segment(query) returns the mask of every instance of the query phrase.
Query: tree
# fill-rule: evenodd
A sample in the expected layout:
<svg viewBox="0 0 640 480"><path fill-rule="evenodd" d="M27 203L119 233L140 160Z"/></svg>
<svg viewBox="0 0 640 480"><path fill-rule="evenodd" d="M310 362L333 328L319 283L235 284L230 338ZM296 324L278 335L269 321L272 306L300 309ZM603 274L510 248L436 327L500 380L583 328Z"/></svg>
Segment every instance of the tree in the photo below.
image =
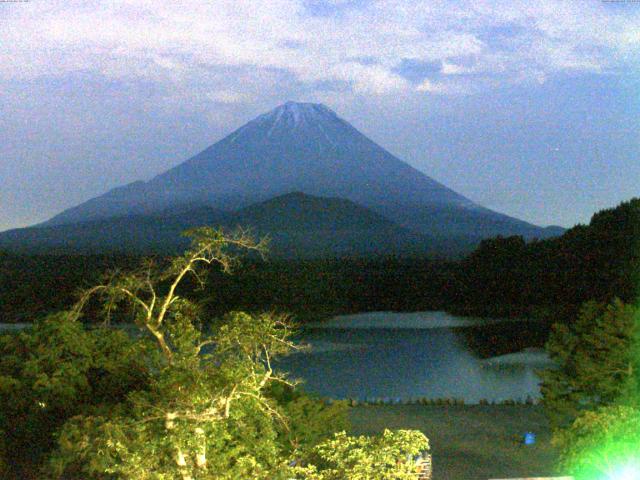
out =
<svg viewBox="0 0 640 480"><path fill-rule="evenodd" d="M347 430L350 426L347 415L348 411L348 402L344 400L340 401L334 401L329 405L306 394L298 387L294 388L283 384L273 384L268 394L272 398L276 399L288 421L288 428L281 431L281 442L286 446L288 455L292 458L299 458L306 455L316 446L335 432Z"/></svg>
<svg viewBox="0 0 640 480"><path fill-rule="evenodd" d="M35 323L30 329L11 334L0 335L0 429L4 446L0 444L0 457L4 456L7 469L6 476L25 477L21 472L24 468L31 469L41 461L55 445L55 433L67 419L99 406L114 405L122 401L131 390L145 388L151 376L145 359L148 343L132 340L124 331L102 328L86 330L73 313L61 312Z"/></svg>
<svg viewBox="0 0 640 480"><path fill-rule="evenodd" d="M283 446L277 442L279 429L286 428L286 421L275 401L265 394L266 386L272 382L287 382L283 375L273 372L270 362L276 356L287 352L291 347L288 328L282 320L268 315L252 316L242 313L229 314L223 325L211 336L203 336L186 319L176 320L167 325L162 350L171 348L171 355L160 357L153 367L157 372L148 390L132 392L124 403L105 413L78 417L66 423L60 435L59 448L52 462L54 472L59 475L77 471L91 478L109 475L124 479L181 478L185 480L200 478L279 478L287 469ZM203 350L205 344L214 345L210 351Z"/></svg>
<svg viewBox="0 0 640 480"><path fill-rule="evenodd" d="M147 358L154 375L148 389L130 392L125 401L106 411L77 417L68 422L61 431L58 450L52 461L53 472L59 476L73 470L98 479L102 474L134 479L174 477L186 480L197 478L276 478L286 467L277 442L278 424L287 425L276 403L266 395L266 388L272 383L290 384L284 375L274 372L271 359L294 348L290 338L292 331L285 318L267 314L252 316L239 312L230 314L207 335L201 331L197 305L178 295L178 289L187 274L204 283L202 266L216 264L228 272L238 262L233 247L263 252L264 244L255 242L243 232L231 235L209 228L199 228L188 233L193 245L184 255L176 258L164 270L148 262L142 270L112 276L109 281L88 290L76 308L78 313L92 296L100 294L107 317L118 307L124 305L132 311L137 325L148 332L157 344L160 355Z"/></svg>
<svg viewBox="0 0 640 480"><path fill-rule="evenodd" d="M227 274L239 263L239 257L232 249L242 249L256 251L263 255L266 250L266 241L256 242L243 229L227 236L223 231L208 227L201 227L187 231L183 234L191 238L191 247L182 255L174 258L166 268L160 268L150 261L145 262L140 270L124 273L114 273L107 281L86 291L76 306L76 311L80 313L92 296L99 295L103 301L105 318L109 320L112 311L123 303L132 310L135 323L153 336L157 342L167 362L171 363L174 352L167 342L167 320L190 321L197 320L198 310L196 304L178 296L178 288L186 276L192 276L200 285L204 285L204 266L218 265ZM166 281L169 285L165 292L160 291Z"/></svg>
<svg viewBox="0 0 640 480"><path fill-rule="evenodd" d="M274 369L272 360L296 348L292 341L293 329L287 317L273 314L252 315L233 311L215 323L202 325L198 305L181 296L182 281L191 276L202 285L207 266L216 265L229 272L238 262L238 248L262 252L265 244L253 242L244 232L229 235L210 228L191 230L192 248L164 266L147 261L138 271L111 273L104 282L86 291L72 312L57 315L16 336L1 337L0 401L15 410L0 410L0 429L27 433L37 446L41 422L46 422L52 411L55 421L47 425L47 441L57 440L53 453L47 445L48 460L41 476L57 478L162 480L239 479L285 480L299 474L299 479L334 479L339 471L354 477L380 468L385 476L368 478L405 478L410 469L406 456L424 448L426 439L420 433L387 433L380 439L352 439L342 434L329 444L324 441L345 422L345 405L339 402L330 406L303 395L287 377ZM97 297L106 321L102 328L90 329L78 322L83 310ZM109 320L118 309L133 316L140 331L130 334L109 327ZM291 465L295 459L307 461L305 468ZM330 454L333 447L341 450L342 457ZM361 459L353 462L353 451Z"/></svg>
<svg viewBox="0 0 640 480"><path fill-rule="evenodd" d="M429 443L426 437L419 431L401 430L394 432L386 430L380 437L369 437L365 436L351 437L342 432L320 444L314 450L310 459L313 463L307 467L300 468L299 473L307 480L342 480L346 479L361 480L416 480L419 466L415 460L422 457L429 449Z"/></svg>
<svg viewBox="0 0 640 480"><path fill-rule="evenodd" d="M571 474L576 480L588 480L637 478L640 473L640 410L630 406L615 405L600 408L595 411L584 411L570 427L556 434L553 441L560 452L560 468L563 473Z"/></svg>
<svg viewBox="0 0 640 480"><path fill-rule="evenodd" d="M592 411L602 406L608 406L624 397L632 396L637 391L639 370L637 350L638 329L637 322L638 311L632 305L627 305L616 299L608 306L589 301L584 305L576 322L569 324L556 324L546 346L551 359L556 363L555 367L541 372L542 386L541 384L542 403L554 429L569 427L582 411Z"/></svg>
<svg viewBox="0 0 640 480"><path fill-rule="evenodd" d="M8 477L8 469L6 449L5 438L6 433L2 430L0 430L0 474L4 477Z"/></svg>

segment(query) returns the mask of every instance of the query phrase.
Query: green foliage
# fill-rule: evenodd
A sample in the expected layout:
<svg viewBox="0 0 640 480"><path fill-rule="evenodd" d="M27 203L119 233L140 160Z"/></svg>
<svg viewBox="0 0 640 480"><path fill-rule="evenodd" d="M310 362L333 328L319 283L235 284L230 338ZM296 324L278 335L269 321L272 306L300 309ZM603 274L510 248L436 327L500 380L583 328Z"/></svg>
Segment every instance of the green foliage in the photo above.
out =
<svg viewBox="0 0 640 480"><path fill-rule="evenodd" d="M362 436L354 437L347 436L344 432L337 434L332 438L318 445L312 453L309 466L300 468L298 475L307 480L415 480L417 471L416 464L414 459L429 450L429 443L427 439L421 432L408 430L401 430L394 432L386 430L381 436L373 437Z"/></svg>
<svg viewBox="0 0 640 480"><path fill-rule="evenodd" d="M11 447L12 463L19 463L17 459L29 459L35 463L52 447L54 432L69 418L97 406L113 405L124 399L126 394L133 389L144 388L149 378L148 366L143 360L148 343L131 340L124 332L103 328L88 330L70 312L50 316L24 331L0 336L0 430L4 431L7 448Z"/></svg>
<svg viewBox="0 0 640 480"><path fill-rule="evenodd" d="M408 457L428 448L426 437L418 432L386 432L381 438L330 436L337 429L345 427L347 406L342 401L329 405L301 394L284 374L273 370L273 360L295 348L291 341L293 330L286 316L232 312L202 331L199 306L179 294L185 277L203 285L205 266L215 264L228 271L237 266L236 249L263 250L242 232L230 235L206 227L190 232L192 246L183 256L171 259L164 267L151 262L129 273L118 272L107 277L105 282L86 291L73 312L55 315L18 334L0 336L0 431L4 431L11 447L22 446L15 456L31 457L30 448L48 459L42 474L54 478L156 480L241 479L286 480L296 473L309 480L347 478L406 479L414 467ZM107 321L117 310L131 316L144 334L129 336L123 331L106 328L88 329L78 322L79 314L97 297ZM291 467L291 459L305 459L307 467Z"/></svg>
<svg viewBox="0 0 640 480"><path fill-rule="evenodd" d="M190 478L238 479L242 478L277 479L287 468L284 447L278 440L281 430L286 427L286 420L277 404L265 394L266 384L274 382L286 382L286 378L272 371L270 363L275 356L286 353L291 347L288 338L291 331L281 318L266 315L252 316L242 313L233 313L209 336L205 336L191 325L186 317L177 316L174 321L167 324L167 342L172 350L169 362L166 357L158 357L152 368L155 373L148 390L132 392L118 408L95 415L78 416L67 422L60 433L59 446L51 462L53 473L57 476L79 473L86 478L99 478L103 475L112 475L120 479ZM206 353L203 349L204 345L212 347Z"/></svg>
<svg viewBox="0 0 640 480"><path fill-rule="evenodd" d="M213 268L209 269L205 289L199 290L201 284L194 278L186 278L181 284L182 295L205 304L206 318L218 317L232 310L256 312L263 311L280 311L292 313L298 321L344 313L355 313L369 310L387 311L436 310L445 308L451 290L449 286L453 264L437 262L424 258L385 258L351 259L347 258L289 261L271 259L267 262L250 259L235 267L233 275L227 275ZM117 269L129 271L132 265L140 264L141 257L87 255L83 256L64 255L54 256L0 256L0 299L4 322L29 321L48 312L59 311L75 301L76 290L100 283L103 272ZM112 320L131 321L126 317L114 316ZM98 307L92 303L85 310ZM92 315L87 313L86 318L93 319Z"/></svg>
<svg viewBox="0 0 640 480"><path fill-rule="evenodd" d="M336 406L330 408L294 392L292 384L272 367L273 359L290 351L292 330L286 318L271 314L250 315L242 312L232 312L210 327L208 334L201 332L198 306L177 294L180 283L188 276L203 282L201 264L218 264L226 271L237 265L237 259L230 247L262 249L243 234L227 236L213 229L199 229L191 233L193 247L163 269L148 263L140 270L110 277L107 283L90 288L79 305L79 309L94 295L100 295L107 315L121 307L132 311L139 326L147 331L156 342L158 354L144 356L152 375L147 389L130 392L116 407L77 416L67 422L59 434L58 448L51 459L51 473L57 478L72 475L88 478L153 479L177 478L188 479L270 479L289 478L288 459L328 435L331 426L320 422L336 419L338 427L344 422L343 410ZM291 391L287 400L280 402L283 386Z"/></svg>
<svg viewBox="0 0 640 480"><path fill-rule="evenodd" d="M277 440L282 423L278 406L261 393L266 383L280 378L270 371L266 356L287 350L286 332L277 320L267 316L253 317L239 313L230 315L225 323L210 337L206 338L192 329L175 329L170 338L175 348L171 363L160 362L149 391L132 393L119 408L101 415L77 417L66 424L60 435L59 447L52 461L52 470L58 476L72 472L81 474L85 478L101 478L104 474L123 479L195 478L238 479L243 478L276 479L286 468L281 446ZM210 339L214 347L209 353L200 353L200 346Z"/></svg>
<svg viewBox="0 0 640 480"><path fill-rule="evenodd" d="M284 416L287 420L287 426L280 431L280 441L291 458L296 458L307 455L311 449L324 440L332 436L334 432L345 430L350 427L347 414L349 409L347 401L335 401L329 404L305 394L299 388L295 388L282 384L274 384L269 392L269 396L275 399L281 407Z"/></svg>
<svg viewBox="0 0 640 480"><path fill-rule="evenodd" d="M4 478L8 476L8 468L7 447L5 441L6 435L4 431L0 429L0 475Z"/></svg>
<svg viewBox="0 0 640 480"><path fill-rule="evenodd" d="M593 480L627 478L636 478L640 468L640 410L634 407L616 405L582 413L569 428L555 436L555 442L560 451L561 456L560 471L573 475L576 480ZM633 476L624 476L623 472L632 472Z"/></svg>
<svg viewBox="0 0 640 480"><path fill-rule="evenodd" d="M80 255L43 255L33 256L6 254L0 256L0 304L2 308L3 322L31 322L48 314L58 312L65 309L75 301L78 289L85 288L98 282L103 271L121 266L125 267L138 260L126 255L115 256L103 255L90 256Z"/></svg>
<svg viewBox="0 0 640 480"><path fill-rule="evenodd" d="M543 397L542 402L554 428L567 427L584 410L594 410L598 407L610 405L624 397L630 397L637 393L640 358L636 349L638 334L637 325L638 311L633 307L616 300L606 307L595 302L589 302L584 305L577 320L572 325L556 324L547 344L547 351L558 367L541 372L542 385L541 390Z"/></svg>
<svg viewBox="0 0 640 480"><path fill-rule="evenodd" d="M511 317L540 316L569 323L576 317L581 305L590 300L607 303L618 297L627 302L635 301L640 283L640 199L636 198L612 208L594 214L589 225L579 225L570 229L560 237L526 243L520 237L498 238L483 241L477 250L461 263L447 308L453 312L482 316Z"/></svg>

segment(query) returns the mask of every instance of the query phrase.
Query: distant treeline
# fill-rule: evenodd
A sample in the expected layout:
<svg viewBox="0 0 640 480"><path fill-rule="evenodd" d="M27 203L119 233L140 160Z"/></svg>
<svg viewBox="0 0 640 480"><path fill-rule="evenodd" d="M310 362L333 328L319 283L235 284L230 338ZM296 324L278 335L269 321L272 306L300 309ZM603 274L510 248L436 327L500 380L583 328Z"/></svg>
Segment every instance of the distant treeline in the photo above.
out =
<svg viewBox="0 0 640 480"><path fill-rule="evenodd" d="M461 262L455 270L455 297L449 299L448 309L453 312L467 315L547 318L552 321L569 321L575 317L581 304L589 300L608 302L616 296L626 302L635 302L640 284L640 199L633 199L614 208L600 211L593 216L589 225L578 225L559 237L526 243L520 237L498 238L483 241L475 251Z"/></svg>
<svg viewBox="0 0 640 480"><path fill-rule="evenodd" d="M399 258L391 257L313 260L248 260L231 276L212 271L205 291L198 291L194 283L186 288L195 290L208 316L218 315L233 309L287 311L303 321L341 313L388 310L411 311L442 309L458 314L494 317L536 317L551 322L572 319L581 304L588 300L607 301L616 296L627 302L634 301L640 281L637 268L640 254L640 199L635 199L594 215L589 225L577 225L560 237L527 243L520 237L496 238L483 241L473 253L460 262L446 262L420 258ZM128 268L139 263L140 258L131 256L84 255L60 256L49 255L27 256L0 254L0 321L12 322L29 321L48 312L63 309L73 302L78 291L96 283L105 270L115 268Z"/></svg>
<svg viewBox="0 0 640 480"><path fill-rule="evenodd" d="M48 313L68 309L77 299L77 294L83 289L95 284L107 270L138 264L140 259L135 257L118 256L50 255L15 255L0 252L0 322L30 322Z"/></svg>
<svg viewBox="0 0 640 480"><path fill-rule="evenodd" d="M219 316L231 310L259 311L270 310L290 313L301 321L323 318L335 314L382 310L409 311L445 309L456 265L415 258L361 258L291 261L247 260L230 275L215 271L210 271L206 290L200 290L195 282L185 282L189 294L199 299L207 316ZM75 302L80 291L97 283L107 270L126 269L141 264L141 257L89 255L57 256L52 255L22 256L0 254L0 321L9 322L30 321L49 312L67 308Z"/></svg>

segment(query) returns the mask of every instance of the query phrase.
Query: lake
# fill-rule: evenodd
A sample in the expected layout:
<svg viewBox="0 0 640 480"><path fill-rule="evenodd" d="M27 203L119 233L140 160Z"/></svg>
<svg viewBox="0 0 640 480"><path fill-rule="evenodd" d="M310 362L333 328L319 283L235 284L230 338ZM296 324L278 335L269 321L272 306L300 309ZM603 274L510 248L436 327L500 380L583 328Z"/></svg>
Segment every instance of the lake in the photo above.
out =
<svg viewBox="0 0 640 480"><path fill-rule="evenodd" d="M462 399L467 403L477 403L482 399L492 401L536 399L540 397L538 381L535 371L551 364L543 351L533 350L487 359L480 359L469 350L460 335L453 330L485 323L495 323L503 320L486 320L455 316L440 312L397 313L389 312L373 312L354 315L339 316L325 322L310 324L302 332L297 341L312 347L306 351L295 353L278 361L278 368L290 372L292 377L299 378L307 391L331 398L377 399L398 400L450 398ZM0 324L0 330L23 328L29 324Z"/></svg>
<svg viewBox="0 0 640 480"><path fill-rule="evenodd" d="M551 365L544 351L530 349L519 353L486 359L477 358L465 345L463 338L452 329L482 324L486 320L455 317L442 312L397 313L375 312L337 317L327 322L313 324L302 332L299 340L312 346L309 351L294 354L279 361L279 367L302 380L306 390L326 397L337 398L408 400L425 397L430 399L443 398L457 398L469 403L477 403L482 399L492 401L536 399L540 397L536 370Z"/></svg>

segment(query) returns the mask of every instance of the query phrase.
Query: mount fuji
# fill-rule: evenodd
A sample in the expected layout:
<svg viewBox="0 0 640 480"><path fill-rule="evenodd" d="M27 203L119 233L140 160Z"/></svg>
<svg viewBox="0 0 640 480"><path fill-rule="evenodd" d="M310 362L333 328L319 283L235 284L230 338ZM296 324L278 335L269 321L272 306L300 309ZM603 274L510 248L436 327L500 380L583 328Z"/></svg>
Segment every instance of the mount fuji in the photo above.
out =
<svg viewBox="0 0 640 480"><path fill-rule="evenodd" d="M128 218L172 218L181 211L188 219L192 210L213 209L225 218L224 223L232 223L234 213L265 202L260 211L264 218L269 217L263 206L269 206L269 200L295 192L301 193L288 198L288 202L309 202L307 196L313 197L317 214L317 202L339 199L347 200L354 216L368 210L384 223L389 221L415 241L448 240L472 244L483 238L498 235L522 235L527 238L542 238L559 234L559 227L542 228L485 208L462 196L397 158L368 138L326 106L320 104L288 102L249 122L195 156L146 182L139 181L117 188L61 213L35 227L0 234L0 247L11 237L11 245L20 239L21 231L34 229L69 234L76 225L86 231L88 224L102 226ZM309 230L308 217L305 224L301 231ZM161 220L156 227L162 229Z"/></svg>
<svg viewBox="0 0 640 480"><path fill-rule="evenodd" d="M152 213L181 205L210 205L216 208L231 210L287 193L297 191L313 195L345 198L368 207L383 205L431 205L435 204L474 208L474 204L398 159L366 137L324 105L288 102L248 123L192 158L147 182L137 182L118 188L58 215L46 223L51 225L124 215Z"/></svg>

